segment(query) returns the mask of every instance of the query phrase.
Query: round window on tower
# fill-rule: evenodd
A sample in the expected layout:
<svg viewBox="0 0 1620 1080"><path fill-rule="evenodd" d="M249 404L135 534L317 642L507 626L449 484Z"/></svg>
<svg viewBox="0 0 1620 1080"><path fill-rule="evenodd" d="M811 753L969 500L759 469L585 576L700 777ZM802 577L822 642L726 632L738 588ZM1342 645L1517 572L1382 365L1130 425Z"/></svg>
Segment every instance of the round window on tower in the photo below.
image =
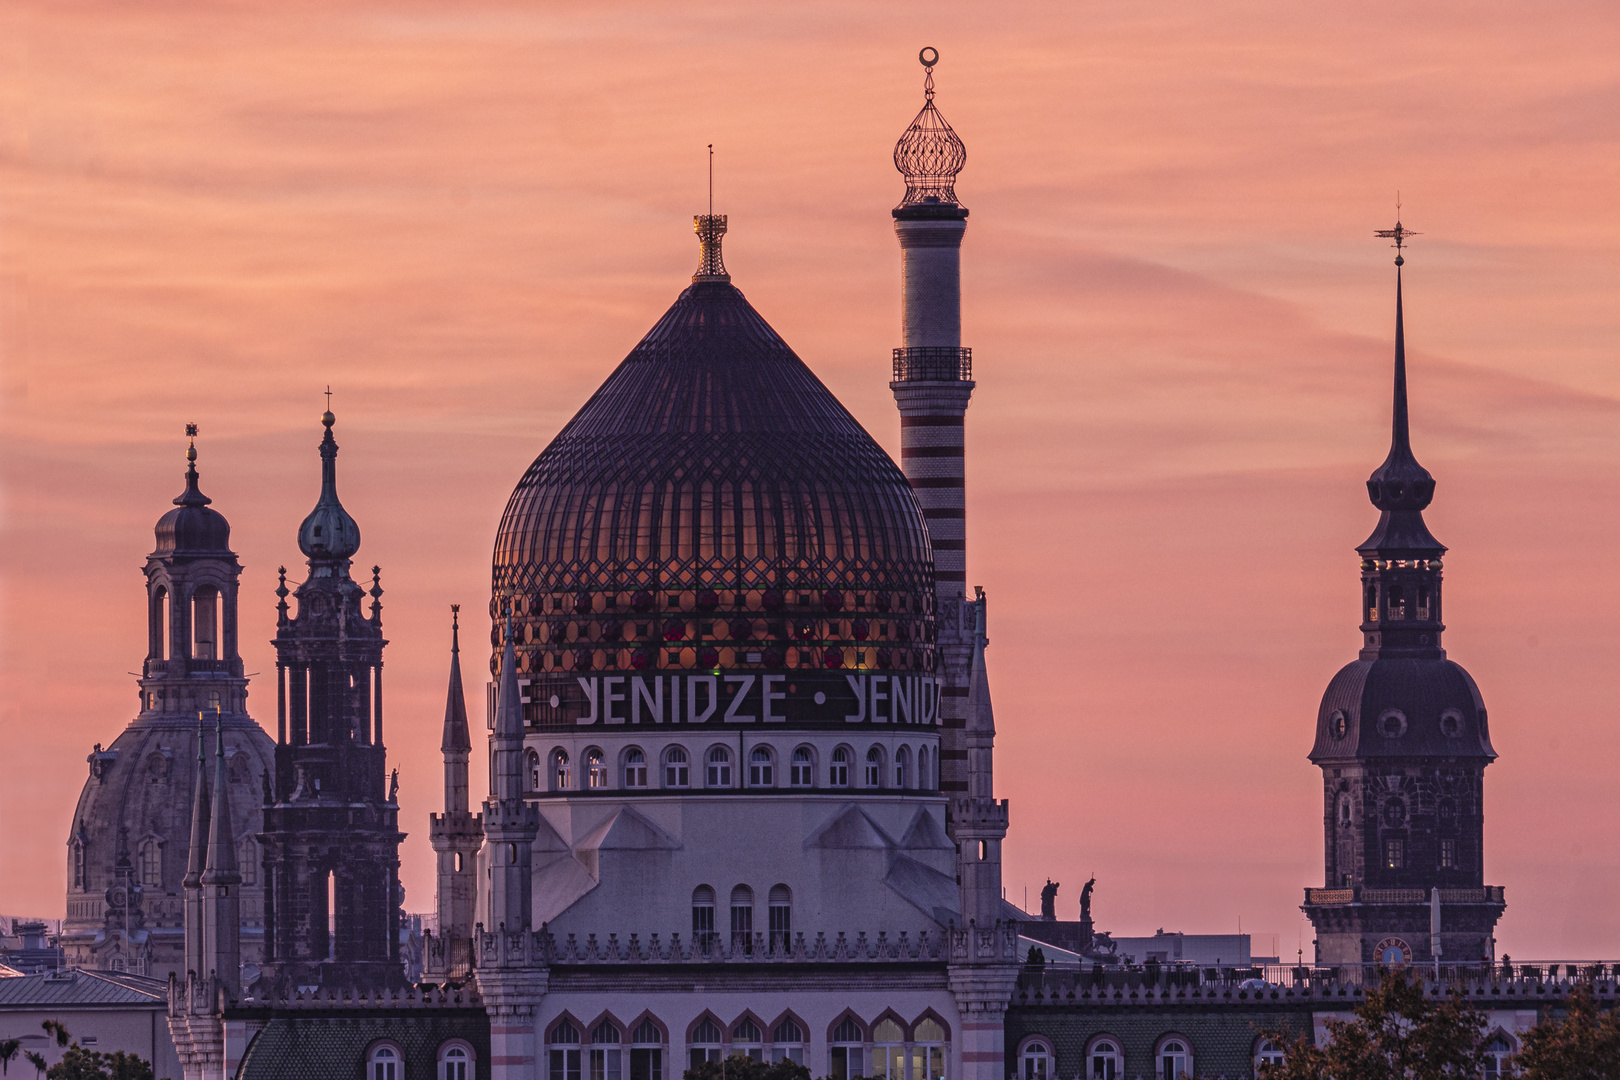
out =
<svg viewBox="0 0 1620 1080"><path fill-rule="evenodd" d="M1378 722L1378 729L1383 738L1394 739L1403 736L1407 730L1407 719L1401 711L1394 709L1389 709L1382 713Z"/></svg>
<svg viewBox="0 0 1620 1080"><path fill-rule="evenodd" d="M1334 738L1345 738L1348 732L1348 717L1343 709L1335 709L1329 716L1329 729Z"/></svg>
<svg viewBox="0 0 1620 1080"><path fill-rule="evenodd" d="M1441 716L1439 723L1441 734L1448 738L1456 738L1462 734L1463 726L1463 713L1459 710L1454 708L1446 710Z"/></svg>

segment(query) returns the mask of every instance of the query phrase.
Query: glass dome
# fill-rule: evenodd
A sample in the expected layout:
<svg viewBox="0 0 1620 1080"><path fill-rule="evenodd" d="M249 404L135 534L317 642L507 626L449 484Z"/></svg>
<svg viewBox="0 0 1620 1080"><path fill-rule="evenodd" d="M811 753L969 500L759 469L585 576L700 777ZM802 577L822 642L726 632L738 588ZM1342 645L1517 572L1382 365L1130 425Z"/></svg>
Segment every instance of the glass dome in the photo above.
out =
<svg viewBox="0 0 1620 1080"><path fill-rule="evenodd" d="M624 674L623 692L659 673L708 673L708 690L746 681L740 673L778 673L767 685L788 696L772 704L755 692L748 714L778 713L813 722L824 713L841 722L854 709L861 672L923 673L933 670L933 558L925 523L905 477L890 458L728 281L707 279L690 286L529 468L505 508L493 561L492 670L498 669L502 605L509 597L529 723L586 723L600 706L611 723L614 703L595 698L596 680ZM687 702L701 712L706 697Z"/></svg>

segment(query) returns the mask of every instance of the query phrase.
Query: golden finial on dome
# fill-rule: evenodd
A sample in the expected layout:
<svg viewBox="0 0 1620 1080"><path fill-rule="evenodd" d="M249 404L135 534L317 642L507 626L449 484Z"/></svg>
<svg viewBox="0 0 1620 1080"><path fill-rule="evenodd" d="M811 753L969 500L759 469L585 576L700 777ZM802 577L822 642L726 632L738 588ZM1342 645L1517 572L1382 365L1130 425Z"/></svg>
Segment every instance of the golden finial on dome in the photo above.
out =
<svg viewBox="0 0 1620 1080"><path fill-rule="evenodd" d="M195 462L197 458L195 443L195 439L199 431L197 423L187 423L185 426L185 434L191 441L186 454L188 462Z"/></svg>

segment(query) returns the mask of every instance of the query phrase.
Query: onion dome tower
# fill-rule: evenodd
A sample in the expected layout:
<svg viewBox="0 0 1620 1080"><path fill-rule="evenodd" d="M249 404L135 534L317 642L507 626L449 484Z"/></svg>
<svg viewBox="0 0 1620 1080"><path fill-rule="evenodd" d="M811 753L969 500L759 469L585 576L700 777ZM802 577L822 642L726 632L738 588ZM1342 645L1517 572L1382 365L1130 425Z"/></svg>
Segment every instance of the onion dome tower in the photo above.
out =
<svg viewBox="0 0 1620 1080"><path fill-rule="evenodd" d="M517 681L529 727L737 720L840 726L871 711L864 690L873 676L898 681L902 701L880 703L903 722L931 723L936 715L933 556L925 523L905 478L886 454L732 284L720 254L725 215L695 217L701 264L690 285L527 470L506 506L494 548L491 647L500 650L504 604L511 603ZM497 650L490 670L504 675Z"/></svg>
<svg viewBox="0 0 1620 1080"><path fill-rule="evenodd" d="M1483 884L1483 771L1496 757L1489 738L1486 709L1473 678L1442 649L1441 569L1446 548L1431 535L1421 515L1433 498L1436 484L1412 453L1408 420L1400 250L1411 233L1398 224L1378 234L1395 240L1398 249L1392 446L1366 487L1381 516L1371 536L1360 546L1363 648L1359 657L1336 674L1321 701L1311 761L1324 771L1325 888L1308 890L1303 908L1316 930L1317 961L1324 963L1398 963L1437 958L1467 963L1494 955L1493 927L1504 910L1503 889ZM1431 932L1437 907L1440 933Z"/></svg>
<svg viewBox="0 0 1620 1080"><path fill-rule="evenodd" d="M323 413L322 480L318 502L299 528L298 543L308 562L308 577L292 591L298 611L289 615L284 567L281 572L277 624L278 734L273 785L265 794L263 842L270 894L267 898L266 979L270 988L282 993L309 986L366 990L400 985L398 850L400 840L395 784L388 777L383 739L381 590L377 566L368 591L350 577L349 568L361 542L358 526L340 503L336 490L335 416Z"/></svg>
<svg viewBox="0 0 1620 1080"><path fill-rule="evenodd" d="M237 891L243 959L258 961L263 933L258 851L260 777L271 767L272 741L246 712L247 683L237 641L238 581L242 568L230 546L230 525L200 490L194 425L187 425L185 488L155 526L156 545L146 562L148 649L138 681L139 713L106 749L98 744L88 758L90 773L74 815L68 839L67 915L62 941L70 965L141 972L161 978L186 973L184 884L192 803L206 781L200 755L217 747L199 731L199 713L218 721L241 884Z"/></svg>
<svg viewBox="0 0 1620 1080"><path fill-rule="evenodd" d="M934 556L944 739L940 772L942 791L959 795L969 789L965 735L975 616L966 595L965 502L965 413L974 389L971 349L961 346L960 251L968 210L959 203L953 186L966 161L965 145L935 107L933 71L938 51L927 47L918 55L925 69L925 104L895 146L894 163L907 182L903 200L892 212L902 255L902 346L894 349L892 389L901 415L901 464L926 520Z"/></svg>

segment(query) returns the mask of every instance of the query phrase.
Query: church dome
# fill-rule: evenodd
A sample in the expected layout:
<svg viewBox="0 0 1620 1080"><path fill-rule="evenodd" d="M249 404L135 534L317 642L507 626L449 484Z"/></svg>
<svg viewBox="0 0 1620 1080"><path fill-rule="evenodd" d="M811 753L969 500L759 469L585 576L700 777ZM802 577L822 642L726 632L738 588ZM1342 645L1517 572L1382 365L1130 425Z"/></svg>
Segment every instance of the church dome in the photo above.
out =
<svg viewBox="0 0 1620 1080"><path fill-rule="evenodd" d="M1378 658L1353 660L1333 677L1320 704L1316 741L1309 759L1318 764L1329 759L1428 758L1495 758L1488 731L1486 710L1474 679L1458 664L1446 658Z"/></svg>
<svg viewBox="0 0 1620 1080"><path fill-rule="evenodd" d="M933 666L933 558L926 525L900 469L730 282L717 253L724 218L702 218L697 225L705 243L702 269L684 292L528 469L508 502L494 545L492 616L509 597L514 610L519 670L554 684L555 696L540 695L541 721L565 719L548 704L565 702L578 672L613 670L876 669L925 672Z"/></svg>

